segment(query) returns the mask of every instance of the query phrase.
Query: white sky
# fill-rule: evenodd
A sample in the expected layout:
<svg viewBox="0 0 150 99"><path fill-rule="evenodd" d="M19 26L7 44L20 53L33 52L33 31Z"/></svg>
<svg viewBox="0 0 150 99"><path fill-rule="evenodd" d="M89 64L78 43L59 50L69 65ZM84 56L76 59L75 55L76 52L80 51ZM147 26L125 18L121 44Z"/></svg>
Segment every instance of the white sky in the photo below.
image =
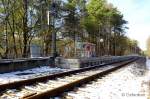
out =
<svg viewBox="0 0 150 99"><path fill-rule="evenodd" d="M146 48L146 41L148 37L149 35L150 37L150 0L108 0L108 2L111 2L114 6L118 8L124 16L124 19L128 21L127 27L128 25L129 29L128 31L127 29L127 35L132 39L138 40L140 48L142 48L144 51Z"/></svg>

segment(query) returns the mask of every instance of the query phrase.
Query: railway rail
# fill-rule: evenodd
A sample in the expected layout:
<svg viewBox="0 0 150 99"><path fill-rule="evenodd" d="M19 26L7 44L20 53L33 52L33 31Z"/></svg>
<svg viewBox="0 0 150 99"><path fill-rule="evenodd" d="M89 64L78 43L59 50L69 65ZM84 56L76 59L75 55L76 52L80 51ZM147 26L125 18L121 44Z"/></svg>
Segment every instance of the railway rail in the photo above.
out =
<svg viewBox="0 0 150 99"><path fill-rule="evenodd" d="M77 86L79 86L83 84L93 80L99 77L107 74L124 66L133 62L138 59L140 58L138 57L130 57L123 60L117 62L113 62L101 65L94 66L76 70L73 70L65 72L59 73L52 75L45 76L27 80L19 81L7 84L0 85L0 99L48 99L51 97L57 96L58 95L66 91L68 91Z"/></svg>

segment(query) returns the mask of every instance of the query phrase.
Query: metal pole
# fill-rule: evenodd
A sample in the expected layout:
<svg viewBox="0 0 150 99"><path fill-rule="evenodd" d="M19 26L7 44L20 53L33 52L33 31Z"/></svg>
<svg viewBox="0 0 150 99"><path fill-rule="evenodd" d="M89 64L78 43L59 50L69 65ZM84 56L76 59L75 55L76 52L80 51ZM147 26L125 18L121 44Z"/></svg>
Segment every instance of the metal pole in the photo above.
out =
<svg viewBox="0 0 150 99"><path fill-rule="evenodd" d="M55 60L56 54L56 39L55 26L55 18L53 16L53 26L52 39L52 55L54 58Z"/></svg>
<svg viewBox="0 0 150 99"><path fill-rule="evenodd" d="M55 66L55 62L56 54L56 38L55 25L55 17L57 13L56 10L56 4L55 0L53 0L52 3L52 7L54 15L53 16L53 27L52 40L52 51L53 63L54 61L53 65Z"/></svg>
<svg viewBox="0 0 150 99"><path fill-rule="evenodd" d="M51 2L51 6L50 9L51 7L50 11L48 11L48 25L50 25L50 21L49 16L50 13L49 12L51 12L52 18L52 24L53 28L52 35L52 45L51 49L52 61L53 62L52 65L55 66L56 50L56 39L55 26L55 17L57 13L56 10L56 5L55 0L52 0Z"/></svg>

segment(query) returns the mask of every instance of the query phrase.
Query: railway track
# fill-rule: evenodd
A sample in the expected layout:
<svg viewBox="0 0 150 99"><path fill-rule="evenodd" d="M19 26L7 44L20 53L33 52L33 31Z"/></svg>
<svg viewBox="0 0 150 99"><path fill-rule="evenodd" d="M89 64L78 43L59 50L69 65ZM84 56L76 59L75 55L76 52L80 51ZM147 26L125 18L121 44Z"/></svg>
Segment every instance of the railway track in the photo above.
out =
<svg viewBox="0 0 150 99"><path fill-rule="evenodd" d="M77 86L79 86L83 84L93 80L101 76L105 75L126 65L138 59L137 57L131 57L123 61L114 62L97 66L90 67L77 70L74 70L60 73L52 75L36 78L27 80L14 82L12 83L0 85L0 99L45 99L56 96L66 91L68 91ZM107 65L109 66L106 66Z"/></svg>

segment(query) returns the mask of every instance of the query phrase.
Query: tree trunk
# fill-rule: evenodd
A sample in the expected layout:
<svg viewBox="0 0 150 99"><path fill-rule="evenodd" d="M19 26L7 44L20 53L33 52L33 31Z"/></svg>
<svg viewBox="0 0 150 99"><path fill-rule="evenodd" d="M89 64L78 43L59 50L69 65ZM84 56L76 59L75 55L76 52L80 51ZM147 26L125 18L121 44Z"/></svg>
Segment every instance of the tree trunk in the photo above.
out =
<svg viewBox="0 0 150 99"><path fill-rule="evenodd" d="M15 24L14 13L14 9L13 7L12 19L13 25L12 23L13 27L12 25L13 29L12 27L13 30L12 31L13 43L14 52L15 52L14 58L17 58L18 56L16 45L15 32Z"/></svg>
<svg viewBox="0 0 150 99"><path fill-rule="evenodd" d="M26 57L27 57L27 51L28 37L28 30L27 21L28 23L27 16L28 16L27 13L28 8L27 7L27 0L23 0L24 4L24 11L23 24L23 46L24 44L23 49L23 55L21 56Z"/></svg>
<svg viewBox="0 0 150 99"><path fill-rule="evenodd" d="M8 46L8 31L7 26L7 22L5 22L6 26L5 28L6 32L6 36L5 40L6 44L6 49L4 55L5 58L8 58L9 47Z"/></svg>

